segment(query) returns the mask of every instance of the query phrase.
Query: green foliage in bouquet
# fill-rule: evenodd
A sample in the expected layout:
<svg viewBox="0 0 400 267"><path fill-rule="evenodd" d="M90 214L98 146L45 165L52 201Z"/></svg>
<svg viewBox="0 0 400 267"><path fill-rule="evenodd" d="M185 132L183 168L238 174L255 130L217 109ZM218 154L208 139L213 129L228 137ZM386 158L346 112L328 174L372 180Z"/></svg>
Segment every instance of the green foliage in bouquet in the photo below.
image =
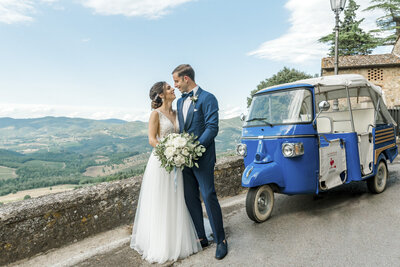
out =
<svg viewBox="0 0 400 267"><path fill-rule="evenodd" d="M184 133L179 134L175 133L172 133L160 140L159 144L155 147L155 154L159 159L163 168L170 172L176 167L177 168L183 169L185 166L191 168L194 166L199 167L197 161L203 154L206 150L204 146L200 144L197 140L197 136L194 136L194 134Z"/></svg>

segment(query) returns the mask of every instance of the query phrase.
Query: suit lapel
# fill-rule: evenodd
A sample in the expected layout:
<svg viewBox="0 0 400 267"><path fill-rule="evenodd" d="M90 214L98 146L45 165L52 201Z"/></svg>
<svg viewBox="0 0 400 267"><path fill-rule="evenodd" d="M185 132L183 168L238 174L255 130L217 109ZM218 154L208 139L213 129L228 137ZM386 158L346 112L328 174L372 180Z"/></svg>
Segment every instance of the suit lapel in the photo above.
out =
<svg viewBox="0 0 400 267"><path fill-rule="evenodd" d="M194 110L197 102L191 102L186 119L185 126L185 130L189 129L190 125L191 125L194 114ZM197 96L197 97L201 94L202 90L199 86L195 96Z"/></svg>
<svg viewBox="0 0 400 267"><path fill-rule="evenodd" d="M184 121L182 107L183 109L183 103L182 99L179 99L177 105L178 103L178 117L180 132L183 132L184 130Z"/></svg>

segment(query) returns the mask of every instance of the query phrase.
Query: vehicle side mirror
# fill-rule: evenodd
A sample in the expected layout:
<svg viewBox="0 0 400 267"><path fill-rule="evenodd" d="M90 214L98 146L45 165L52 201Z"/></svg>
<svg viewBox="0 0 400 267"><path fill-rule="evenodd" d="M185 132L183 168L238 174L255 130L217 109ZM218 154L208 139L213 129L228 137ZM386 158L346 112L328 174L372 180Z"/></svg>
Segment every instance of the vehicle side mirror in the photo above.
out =
<svg viewBox="0 0 400 267"><path fill-rule="evenodd" d="M245 120L245 116L242 112L240 115L240 120L243 121Z"/></svg>
<svg viewBox="0 0 400 267"><path fill-rule="evenodd" d="M316 116L313 121L313 123L312 123L314 128L316 128L316 120L319 116L322 111L326 111L330 109L330 105L329 102L324 100L325 101L322 101L318 104L319 110L318 114Z"/></svg>
<svg viewBox="0 0 400 267"><path fill-rule="evenodd" d="M321 101L318 106L320 111L319 110L318 116L321 112L321 111L325 111L329 110L330 106L329 102L324 100L325 101Z"/></svg>

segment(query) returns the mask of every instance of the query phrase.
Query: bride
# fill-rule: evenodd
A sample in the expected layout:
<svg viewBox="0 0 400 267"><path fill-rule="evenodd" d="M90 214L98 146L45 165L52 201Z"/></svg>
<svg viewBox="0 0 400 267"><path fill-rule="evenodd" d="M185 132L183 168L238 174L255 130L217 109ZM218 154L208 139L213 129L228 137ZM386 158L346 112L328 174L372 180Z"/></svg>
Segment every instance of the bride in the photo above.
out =
<svg viewBox="0 0 400 267"><path fill-rule="evenodd" d="M185 203L183 188L182 170L177 169L177 181L176 186L174 180L175 172L169 173L162 167L157 157L151 152L143 178L134 223L130 246L141 254L143 258L150 262L163 263L170 260L176 261L179 258L184 258L201 250L201 246L199 241L191 218ZM150 98L152 102L153 111L150 116L149 123L149 142L151 146L155 147L158 143L160 139L171 133L179 133L179 126L177 112L172 109L172 103L176 97L174 93L174 88L165 82L156 82L150 90Z"/></svg>

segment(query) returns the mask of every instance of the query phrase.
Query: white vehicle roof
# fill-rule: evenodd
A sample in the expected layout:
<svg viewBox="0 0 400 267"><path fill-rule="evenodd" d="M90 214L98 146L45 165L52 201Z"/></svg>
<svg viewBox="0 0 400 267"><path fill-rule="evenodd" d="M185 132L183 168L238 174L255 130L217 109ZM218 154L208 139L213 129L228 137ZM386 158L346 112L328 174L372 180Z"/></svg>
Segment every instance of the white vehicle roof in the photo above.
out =
<svg viewBox="0 0 400 267"><path fill-rule="evenodd" d="M308 84L313 86L321 92L331 91L344 88L344 87L348 86L348 88L361 87L369 87L381 96L382 94L382 89L378 86L371 83L361 75L355 74L342 74L340 75L322 76L322 77L306 79L300 80L293 82L274 86L263 89L259 92L265 92L265 91L279 87L290 86L295 85Z"/></svg>
<svg viewBox="0 0 400 267"><path fill-rule="evenodd" d="M309 84L315 88L315 93L319 94L345 88L347 86L349 90L355 88L367 88L377 93L377 96L371 95L373 101L375 106L379 103L379 108L382 113L383 117L385 117L387 121L395 125L397 125L393 119L388 111L386 106L384 102L384 98L382 89L378 86L371 83L361 75L355 74L343 74L339 75L323 76L322 77L299 80L294 82L268 87L257 92L256 95L259 93L266 92L272 89L282 87ZM377 99L381 99L379 102Z"/></svg>

